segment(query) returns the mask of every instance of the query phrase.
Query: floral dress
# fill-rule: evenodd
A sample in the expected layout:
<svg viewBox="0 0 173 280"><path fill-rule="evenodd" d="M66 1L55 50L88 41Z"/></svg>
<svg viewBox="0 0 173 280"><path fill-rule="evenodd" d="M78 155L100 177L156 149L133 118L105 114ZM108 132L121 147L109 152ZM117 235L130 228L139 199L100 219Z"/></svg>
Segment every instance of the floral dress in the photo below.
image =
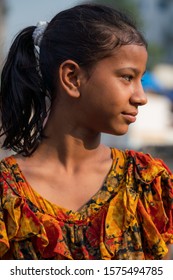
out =
<svg viewBox="0 0 173 280"><path fill-rule="evenodd" d="M112 155L112 167L103 185L100 189L80 210L76 212L63 208L51 203L39 195L28 183L22 173L14 157L11 156L1 161L0 166L0 259L35 260L39 259L60 260L96 260L112 260L110 259L129 260L162 259L168 250L166 245L173 242L173 177L170 171L161 160L152 158L150 155L128 150L122 151L111 147Z"/></svg>

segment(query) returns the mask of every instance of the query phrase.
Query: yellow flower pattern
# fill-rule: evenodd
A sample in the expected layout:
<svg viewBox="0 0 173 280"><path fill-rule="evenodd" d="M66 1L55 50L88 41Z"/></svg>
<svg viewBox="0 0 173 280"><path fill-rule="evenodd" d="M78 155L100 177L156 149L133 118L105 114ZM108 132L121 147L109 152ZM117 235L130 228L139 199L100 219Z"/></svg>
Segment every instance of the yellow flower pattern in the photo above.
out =
<svg viewBox="0 0 173 280"><path fill-rule="evenodd" d="M113 162L112 167L103 185L100 189L80 211L76 212L65 209L51 203L35 192L25 179L13 155L1 161L0 168L0 259L54 259L58 260L65 259L83 259L87 260L101 259L105 260L116 259L128 260L135 259L143 260L146 259L162 259L167 252L167 244L173 243L173 176L167 167L161 160L152 158L150 155L128 150L122 151L111 147Z"/></svg>

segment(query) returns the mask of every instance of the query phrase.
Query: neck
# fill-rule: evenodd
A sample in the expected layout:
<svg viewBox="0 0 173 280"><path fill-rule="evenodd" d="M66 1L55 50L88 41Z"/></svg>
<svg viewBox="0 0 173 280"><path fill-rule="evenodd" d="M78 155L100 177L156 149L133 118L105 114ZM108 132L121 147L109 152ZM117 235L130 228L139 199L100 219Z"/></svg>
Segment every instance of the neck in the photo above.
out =
<svg viewBox="0 0 173 280"><path fill-rule="evenodd" d="M73 127L69 125L62 125L58 126L56 123L56 126L50 125L48 123L45 128L45 132L46 138L43 139L37 150L34 154L41 160L45 158L50 161L57 161L61 163L65 168L72 168L78 166L87 161L91 160L103 149L103 145L100 144L101 134L99 133L95 133L86 129L85 130L79 127Z"/></svg>
<svg viewBox="0 0 173 280"><path fill-rule="evenodd" d="M78 166L81 166L87 163L89 164L94 159L100 157L100 156L105 148L104 146L100 144L101 138L101 133L92 130L87 126L87 122L85 122L85 118L80 115L80 110L77 108L69 105L69 107L65 106L63 103L57 102L52 109L50 114L47 120L44 130L45 137L40 144L36 151L33 155L33 158L36 158L40 161L45 161L43 160L60 164L66 169L72 169Z"/></svg>

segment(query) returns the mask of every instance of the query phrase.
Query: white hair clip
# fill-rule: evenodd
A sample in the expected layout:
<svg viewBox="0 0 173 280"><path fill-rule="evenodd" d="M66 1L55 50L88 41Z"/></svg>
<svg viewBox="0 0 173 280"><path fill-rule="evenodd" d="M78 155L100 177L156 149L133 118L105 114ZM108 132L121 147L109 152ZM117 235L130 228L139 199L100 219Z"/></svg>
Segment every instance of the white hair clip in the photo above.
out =
<svg viewBox="0 0 173 280"><path fill-rule="evenodd" d="M43 37L44 32L48 25L48 22L44 21L40 21L40 23L39 21L34 31L32 36L34 43L35 46L40 47L41 41Z"/></svg>

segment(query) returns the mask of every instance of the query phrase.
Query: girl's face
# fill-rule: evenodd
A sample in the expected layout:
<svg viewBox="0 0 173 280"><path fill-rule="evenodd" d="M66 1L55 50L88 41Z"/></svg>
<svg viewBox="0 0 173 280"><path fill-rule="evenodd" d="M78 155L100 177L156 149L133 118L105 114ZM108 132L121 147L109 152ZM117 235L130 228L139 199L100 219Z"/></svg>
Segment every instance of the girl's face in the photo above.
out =
<svg viewBox="0 0 173 280"><path fill-rule="evenodd" d="M99 132L109 133L116 135L122 135L126 133L130 124L135 122L138 112L138 106L146 104L147 100L141 82L141 80L146 68L147 54L145 47L136 45L126 45L120 47L113 55L98 62L92 70L90 78L83 81L80 88L81 99L82 105L80 114L82 123L89 129Z"/></svg>

